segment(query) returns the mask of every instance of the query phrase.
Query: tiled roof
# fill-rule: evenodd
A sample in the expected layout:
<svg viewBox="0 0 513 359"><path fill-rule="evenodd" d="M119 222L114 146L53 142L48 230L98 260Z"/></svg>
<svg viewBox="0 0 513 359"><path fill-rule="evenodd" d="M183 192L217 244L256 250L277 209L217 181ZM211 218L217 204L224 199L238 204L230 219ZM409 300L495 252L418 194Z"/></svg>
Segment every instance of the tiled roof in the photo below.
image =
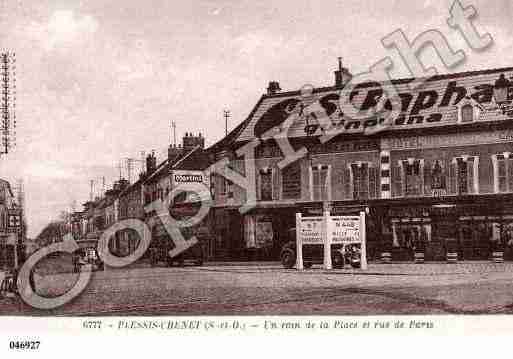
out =
<svg viewBox="0 0 513 359"><path fill-rule="evenodd" d="M185 157L181 160L176 163L172 168L175 170L203 170L207 168L210 164L210 156L209 152L201 148L197 147Z"/></svg>

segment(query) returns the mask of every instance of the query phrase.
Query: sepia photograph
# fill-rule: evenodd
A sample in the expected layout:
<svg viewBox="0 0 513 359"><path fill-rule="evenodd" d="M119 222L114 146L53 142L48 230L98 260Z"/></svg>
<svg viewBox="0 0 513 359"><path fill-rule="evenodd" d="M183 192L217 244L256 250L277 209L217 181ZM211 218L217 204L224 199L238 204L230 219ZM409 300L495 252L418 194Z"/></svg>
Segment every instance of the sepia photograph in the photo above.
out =
<svg viewBox="0 0 513 359"><path fill-rule="evenodd" d="M222 331L393 330L448 330L444 320L486 320L499 315L505 320L501 328L513 328L513 220L513 4L508 0L326 0L235 1L231 0L153 1L0 0L0 319L52 324L67 319L81 331ZM38 351L39 340L8 337L10 351Z"/></svg>

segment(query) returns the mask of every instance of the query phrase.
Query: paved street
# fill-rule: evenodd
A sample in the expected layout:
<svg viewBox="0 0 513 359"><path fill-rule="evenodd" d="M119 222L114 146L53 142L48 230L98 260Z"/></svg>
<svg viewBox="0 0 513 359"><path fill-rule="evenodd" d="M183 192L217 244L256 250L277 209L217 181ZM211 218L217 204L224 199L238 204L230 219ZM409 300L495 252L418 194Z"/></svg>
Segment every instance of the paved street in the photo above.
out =
<svg viewBox="0 0 513 359"><path fill-rule="evenodd" d="M92 280L82 295L72 302L52 311L33 310L16 299L0 299L0 313L6 314L65 315L196 315L200 314L221 315L258 315L269 314L306 315L327 314L350 315L379 314L456 314L513 313L513 263L497 264L485 262L466 262L455 264L436 263L416 264L371 264L366 272L350 269L326 271L318 267L302 272L283 269L278 263L246 264L208 264L202 267L111 269L104 272L95 272ZM75 274L59 274L37 277L37 292L46 295L54 295L65 290L77 279Z"/></svg>

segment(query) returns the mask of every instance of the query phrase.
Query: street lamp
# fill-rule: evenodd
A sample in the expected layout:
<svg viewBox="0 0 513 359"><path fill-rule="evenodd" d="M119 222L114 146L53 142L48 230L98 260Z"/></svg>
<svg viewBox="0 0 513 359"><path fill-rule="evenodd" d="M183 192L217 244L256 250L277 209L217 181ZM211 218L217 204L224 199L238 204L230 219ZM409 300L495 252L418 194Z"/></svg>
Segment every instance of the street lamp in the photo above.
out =
<svg viewBox="0 0 513 359"><path fill-rule="evenodd" d="M504 74L501 74L499 78L496 81L494 85L493 92L494 99L496 103L499 107L503 114L508 115L513 115L513 109L511 105L511 100L509 94L509 89L512 85L511 81L506 78Z"/></svg>

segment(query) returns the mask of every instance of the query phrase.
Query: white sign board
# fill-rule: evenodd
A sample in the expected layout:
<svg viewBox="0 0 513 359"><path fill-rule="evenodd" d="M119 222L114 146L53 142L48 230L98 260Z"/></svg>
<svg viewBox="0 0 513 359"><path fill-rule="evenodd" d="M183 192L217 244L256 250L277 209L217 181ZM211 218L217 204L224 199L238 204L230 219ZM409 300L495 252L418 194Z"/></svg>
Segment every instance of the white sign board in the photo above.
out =
<svg viewBox="0 0 513 359"><path fill-rule="evenodd" d="M322 225L323 217L301 217L300 222L300 226L298 229L298 234L301 238L300 239L303 244L323 244L322 231Z"/></svg>
<svg viewBox="0 0 513 359"><path fill-rule="evenodd" d="M331 244L361 244L361 269L367 269L366 249L365 212L360 212L360 216L331 216L326 210L322 216L310 217L303 217L300 212L296 214L296 267L299 271L304 269L303 260L303 244L319 244L324 246L324 265L325 269L332 269L331 256Z"/></svg>
<svg viewBox="0 0 513 359"><path fill-rule="evenodd" d="M328 229L327 233L330 238L330 243L335 244L348 244L361 243L360 228L360 216L330 216L328 219Z"/></svg>

